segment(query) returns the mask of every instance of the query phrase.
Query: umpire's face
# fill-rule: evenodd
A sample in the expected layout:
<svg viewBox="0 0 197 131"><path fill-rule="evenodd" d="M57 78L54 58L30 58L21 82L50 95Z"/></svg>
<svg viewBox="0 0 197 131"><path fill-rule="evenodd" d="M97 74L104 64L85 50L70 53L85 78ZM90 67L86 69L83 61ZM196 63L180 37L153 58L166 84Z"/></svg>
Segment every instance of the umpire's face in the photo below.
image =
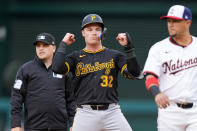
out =
<svg viewBox="0 0 197 131"><path fill-rule="evenodd" d="M48 60L52 60L54 52L55 52L56 48L56 46L55 45L47 44L43 42L37 42L36 47L36 53L39 59L47 61Z"/></svg>
<svg viewBox="0 0 197 131"><path fill-rule="evenodd" d="M102 28L100 24L96 23L94 23L86 25L84 29L82 31L82 35L85 39L86 45L92 45L101 44L100 35L102 31Z"/></svg>

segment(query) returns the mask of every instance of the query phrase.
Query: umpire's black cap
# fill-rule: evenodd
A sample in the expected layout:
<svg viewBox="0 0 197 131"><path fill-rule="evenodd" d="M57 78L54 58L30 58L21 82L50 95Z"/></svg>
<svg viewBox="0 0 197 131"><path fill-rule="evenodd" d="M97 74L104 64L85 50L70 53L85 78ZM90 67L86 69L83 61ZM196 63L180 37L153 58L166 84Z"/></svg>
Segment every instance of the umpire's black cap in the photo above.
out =
<svg viewBox="0 0 197 131"><path fill-rule="evenodd" d="M35 45L38 43L36 42L41 42L52 45L55 45L55 39L53 35L48 33L41 33L37 35L36 40L33 44Z"/></svg>
<svg viewBox="0 0 197 131"><path fill-rule="evenodd" d="M89 24L93 23L97 23L101 24L103 30L104 26L104 24L102 19L99 15L95 14L89 14L85 16L82 22L81 29L82 31L84 27Z"/></svg>

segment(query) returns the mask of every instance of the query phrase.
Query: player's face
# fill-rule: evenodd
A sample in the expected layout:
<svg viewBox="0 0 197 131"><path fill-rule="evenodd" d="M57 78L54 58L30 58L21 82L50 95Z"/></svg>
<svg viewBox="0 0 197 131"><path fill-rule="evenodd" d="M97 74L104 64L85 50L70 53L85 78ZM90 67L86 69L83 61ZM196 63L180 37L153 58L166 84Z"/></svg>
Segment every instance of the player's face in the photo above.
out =
<svg viewBox="0 0 197 131"><path fill-rule="evenodd" d="M100 44L101 42L100 37L101 31L102 33L102 29L100 25L101 24L94 23L92 24L90 24L85 27L82 31L82 34L85 39L86 44L92 44L90 45L95 44Z"/></svg>
<svg viewBox="0 0 197 131"><path fill-rule="evenodd" d="M190 24L189 26L188 21L175 19L167 19L167 23L168 27L169 35L173 37L177 37L182 35L185 34L186 31L189 31L189 28Z"/></svg>
<svg viewBox="0 0 197 131"><path fill-rule="evenodd" d="M53 56L54 51L55 53L56 47L56 46L51 45L43 43L44 42L37 42L36 47L36 53L39 59L43 60L47 60L52 58Z"/></svg>

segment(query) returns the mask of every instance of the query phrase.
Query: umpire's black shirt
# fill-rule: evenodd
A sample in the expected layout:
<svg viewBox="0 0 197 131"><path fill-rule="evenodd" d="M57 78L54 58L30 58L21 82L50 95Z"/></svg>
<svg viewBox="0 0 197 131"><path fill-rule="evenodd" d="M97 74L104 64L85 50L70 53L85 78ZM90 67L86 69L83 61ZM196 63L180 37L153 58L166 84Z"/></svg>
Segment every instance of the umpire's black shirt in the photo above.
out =
<svg viewBox="0 0 197 131"><path fill-rule="evenodd" d="M17 127L21 127L21 116L23 104L24 102L24 128L27 129L66 129L68 118L71 126L73 118L75 107L73 99L72 93L67 83L71 81L63 75L53 73L51 66L47 69L45 65L41 59L40 61L37 57L33 60L28 62L21 66L17 73L15 83L12 89L11 106L11 128ZM67 84L65 87L65 83Z"/></svg>

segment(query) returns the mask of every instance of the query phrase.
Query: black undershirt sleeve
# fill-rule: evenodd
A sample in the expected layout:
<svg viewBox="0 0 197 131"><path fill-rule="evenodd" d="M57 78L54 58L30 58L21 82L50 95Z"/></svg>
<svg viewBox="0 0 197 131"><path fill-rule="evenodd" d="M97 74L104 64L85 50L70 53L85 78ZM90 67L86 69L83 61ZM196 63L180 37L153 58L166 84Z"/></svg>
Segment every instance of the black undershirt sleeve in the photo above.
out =
<svg viewBox="0 0 197 131"><path fill-rule="evenodd" d="M66 52L66 44L63 42L61 42L57 50L57 51L54 56L52 64L52 70L56 73L61 74L65 74L67 72L68 68L65 64Z"/></svg>
<svg viewBox="0 0 197 131"><path fill-rule="evenodd" d="M131 39L131 38L128 32L124 33L126 34L127 42L128 42L124 49L126 54L127 68L130 73L135 77L139 77L140 73L140 67L138 63L136 58L134 45L132 44Z"/></svg>
<svg viewBox="0 0 197 131"><path fill-rule="evenodd" d="M134 76L137 77L140 75L140 67L137 61L135 53L134 48L125 47L126 58L127 64L127 68L130 73Z"/></svg>

